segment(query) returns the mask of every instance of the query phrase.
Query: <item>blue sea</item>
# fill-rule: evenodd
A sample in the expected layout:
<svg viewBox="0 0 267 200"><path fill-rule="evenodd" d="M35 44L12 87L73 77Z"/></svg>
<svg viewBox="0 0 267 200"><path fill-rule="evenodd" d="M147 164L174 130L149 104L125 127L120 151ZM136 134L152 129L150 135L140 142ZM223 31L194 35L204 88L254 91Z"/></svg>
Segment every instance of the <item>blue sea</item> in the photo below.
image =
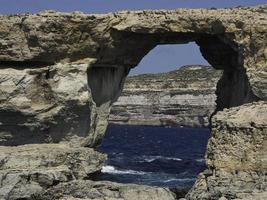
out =
<svg viewBox="0 0 267 200"><path fill-rule="evenodd" d="M206 169L204 158L205 151L208 140L210 136L210 130L206 128L170 128L150 126L111 125L109 125L104 139L98 150L107 154L108 154L108 159L103 168L99 179L112 181L122 183L131 183L175 188L184 189L192 187L199 173Z"/></svg>

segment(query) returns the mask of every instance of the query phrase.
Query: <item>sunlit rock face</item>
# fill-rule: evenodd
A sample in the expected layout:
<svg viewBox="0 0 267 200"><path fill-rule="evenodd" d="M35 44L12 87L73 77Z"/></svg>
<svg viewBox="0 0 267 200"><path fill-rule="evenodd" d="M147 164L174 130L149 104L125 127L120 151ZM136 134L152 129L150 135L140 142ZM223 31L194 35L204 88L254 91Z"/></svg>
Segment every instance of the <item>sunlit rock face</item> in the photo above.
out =
<svg viewBox="0 0 267 200"><path fill-rule="evenodd" d="M0 16L0 145L10 145L70 141L74 144L94 147L100 143L105 131L111 104L115 102L119 96L123 87L124 81L130 69L136 66L147 53L158 44L182 44L195 41L199 46L203 57L216 69L223 70L223 75L218 84L216 92L217 96L216 112L226 108L237 107L250 102L267 100L266 34L267 20L266 6L256 8L214 9L207 10L201 9L192 10L188 9L149 11L122 12L98 15L75 13L41 12L43 13L8 16ZM222 159L217 156L211 156L212 152L223 151L219 147L228 142L237 155L245 144L235 141L243 136L236 137L234 132L222 127L217 129L212 129L213 135L208 147L207 157L208 165L218 184L222 180L232 187L233 183L226 167L222 165L215 165ZM227 190L221 191L215 184L211 184L205 180L202 185L197 182L188 198L194 199L199 188L206 184L209 191L213 191L216 195L208 194L207 199L216 199L219 194L236 197L239 190ZM243 164L236 168L236 173L247 170L253 172L254 168L247 168L246 163L251 163L245 153L231 159L241 160ZM251 125L258 134L252 136L258 141L257 137L262 138L262 143L266 143L262 127L252 125L257 123L258 118L251 118ZM248 141L251 147L258 149L258 144L253 141ZM266 168L258 168L261 173L266 173ZM250 189L259 184L252 181ZM220 129L226 137L219 137ZM263 184L262 188L259 192L267 189ZM259 111L264 104L258 104ZM236 131L243 129L237 125ZM244 117L248 116L250 112L245 112ZM261 157L256 155L258 162ZM214 120L211 125L217 125ZM223 176L218 175L221 171ZM222 122L228 118L224 117Z"/></svg>
<svg viewBox="0 0 267 200"><path fill-rule="evenodd" d="M70 140L81 136L85 137L88 134L90 121L90 111L89 104L91 97L88 92L87 77L87 64L59 64L43 67L29 68L27 64L21 63L21 66L6 65L1 67L0 74L0 145L14 145L34 143L53 142L58 142L63 140Z"/></svg>
<svg viewBox="0 0 267 200"><path fill-rule="evenodd" d="M68 182L74 180L81 180L90 178L95 173L100 171L106 157L106 156L89 148L79 147L75 147L65 144L32 144L14 147L2 146L0 148L0 199L6 199L10 200L21 199L31 199L31 195L45 191L46 189L55 185L61 182Z"/></svg>
<svg viewBox="0 0 267 200"><path fill-rule="evenodd" d="M198 127L207 127L209 124L209 118L216 109L216 96L215 92L217 83L221 75L221 71L215 69L209 66L193 65L195 66L185 66L171 72L156 74L147 74L128 77L125 82L123 92L117 101L112 106L111 113L109 119L110 123L137 125L175 126Z"/></svg>
<svg viewBox="0 0 267 200"><path fill-rule="evenodd" d="M267 183L266 179L267 163L267 110L267 106L266 102L257 102L230 109L226 109L222 112L218 112L212 119L212 135L207 148L206 157L206 162L209 169L199 175L199 178L187 196L189 200L201 199L205 200L210 199L217 199L224 197L227 199L267 199Z"/></svg>

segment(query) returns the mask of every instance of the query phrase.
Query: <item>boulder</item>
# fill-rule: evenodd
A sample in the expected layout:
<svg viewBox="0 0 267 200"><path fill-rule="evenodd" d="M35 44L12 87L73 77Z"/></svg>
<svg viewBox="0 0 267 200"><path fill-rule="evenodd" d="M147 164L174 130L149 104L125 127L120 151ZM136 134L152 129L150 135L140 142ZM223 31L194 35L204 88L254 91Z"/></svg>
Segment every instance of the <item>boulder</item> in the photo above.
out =
<svg viewBox="0 0 267 200"><path fill-rule="evenodd" d="M100 171L105 160L106 156L93 150L93 149L78 147L72 147L67 144L33 144L14 147L8 147L0 146L0 199L6 199L10 200L17 199L28 199L33 194L40 192L61 182L65 182L73 180L89 178Z"/></svg>

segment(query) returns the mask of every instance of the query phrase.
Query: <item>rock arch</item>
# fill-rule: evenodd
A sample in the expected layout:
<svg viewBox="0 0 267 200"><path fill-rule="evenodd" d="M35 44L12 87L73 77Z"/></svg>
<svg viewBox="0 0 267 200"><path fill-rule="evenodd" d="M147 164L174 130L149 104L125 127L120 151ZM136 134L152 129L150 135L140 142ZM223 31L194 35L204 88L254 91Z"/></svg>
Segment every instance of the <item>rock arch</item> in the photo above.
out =
<svg viewBox="0 0 267 200"><path fill-rule="evenodd" d="M218 89L218 110L222 110L224 108L241 105L248 102L251 102L257 99L250 87L243 63L244 62L243 53L242 55L243 49L234 42L224 42L228 40L228 35L218 34L219 35L213 34L180 33L162 34L140 34L119 32L121 33L116 33L120 39L122 44L119 44L117 48L120 54L116 64L117 67L122 66L127 69L127 67L130 69L138 64L140 61L151 49L160 44L181 44L188 43L193 41L197 43L200 47L201 52L203 56L214 68L222 70L225 72L220 82ZM107 63L102 64L103 59L105 63L105 57L91 67L93 68L99 67L104 71L105 67L100 67L103 66L109 67ZM229 88L227 92L221 92L222 89L226 90L225 85ZM219 88L221 84L225 88ZM124 62L126 61L130 61L126 64Z"/></svg>
<svg viewBox="0 0 267 200"><path fill-rule="evenodd" d="M130 69L136 66L147 53L158 44L179 44L194 41L199 45L203 56L212 66L218 69L224 69L224 74L218 85L218 110L257 100L267 100L266 83L266 12L265 7L255 8L221 9L213 10L198 9L194 10L182 9L170 11L161 10L157 11L140 11L130 12L126 11L101 15L88 15L81 13L59 13L52 11L48 11L32 15L0 16L1 31L0 62L2 69L10 68L37 71L29 74L49 72L45 82L53 88L57 88L60 84L54 79L55 75L60 80L61 72L67 74L79 74L83 78L87 72L89 86L91 90L86 98L86 84L87 78L81 81L81 88L72 88L69 92L83 97L82 100L66 93L67 89L61 87L65 84L60 85L61 96L55 90L50 92L55 96L53 103L48 104L53 108L53 120L39 118L40 112L44 115L48 112L41 109L41 111L34 110L33 118L38 118L40 125L25 125L27 130L32 129L43 132L53 141L60 141L61 135L86 135L85 130L99 135L105 128L109 104L116 100L122 87L124 79ZM83 106L78 106L69 118L74 119L73 124L84 123L84 128L71 130L71 125L66 129L59 130L56 124L64 123L66 114L73 106L73 99ZM77 117L84 110L93 110L86 121ZM38 101L38 107L47 107L47 102L45 98ZM14 107L14 103L4 101L5 105L2 110L9 106ZM18 106L14 112L25 114L24 110ZM30 101L36 98L33 93L26 99ZM106 95L99 101L99 92ZM65 72L67 68L71 70L71 73ZM19 93L20 97L27 94ZM28 71L23 75L28 77ZM10 130L8 134L17 130ZM104 104L102 109L100 104ZM7 96L11 95L7 92Z"/></svg>

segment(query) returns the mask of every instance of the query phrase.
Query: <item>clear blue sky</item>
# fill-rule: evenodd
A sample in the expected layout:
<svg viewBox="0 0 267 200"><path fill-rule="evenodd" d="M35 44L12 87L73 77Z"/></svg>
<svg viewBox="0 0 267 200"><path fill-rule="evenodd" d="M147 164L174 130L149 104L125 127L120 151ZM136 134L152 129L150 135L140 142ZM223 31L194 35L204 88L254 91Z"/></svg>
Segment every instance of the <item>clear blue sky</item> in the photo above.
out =
<svg viewBox="0 0 267 200"><path fill-rule="evenodd" d="M131 70L130 75L134 75L146 73L154 73L171 71L185 65L198 64L205 65L209 65L209 63L203 58L201 54L198 46L193 42L187 44L165 45L159 45L150 51L142 60L139 64L138 66Z"/></svg>
<svg viewBox="0 0 267 200"><path fill-rule="evenodd" d="M23 13L27 12L34 13L38 12L42 10L49 9L65 12L80 11L87 13L104 13L122 10L131 10L154 9L165 9L188 8L212 8L210 7L222 8L240 6L253 6L263 4L267 4L267 0L0 0L0 14L4 15L9 14ZM136 74L152 72L157 73L155 72L169 71L186 64L208 64L202 57L196 44L191 43L186 45L161 45L152 50L141 62L138 67L132 70L131 74Z"/></svg>
<svg viewBox="0 0 267 200"><path fill-rule="evenodd" d="M103 13L116 11L121 10L155 9L164 9L187 8L206 8L215 7L219 8L228 7L232 7L241 5L252 6L267 3L267 0L0 0L0 14L12 14L24 12L29 12L33 13L38 12L45 9L53 9L53 10L70 12L71 11L82 11L88 13Z"/></svg>

